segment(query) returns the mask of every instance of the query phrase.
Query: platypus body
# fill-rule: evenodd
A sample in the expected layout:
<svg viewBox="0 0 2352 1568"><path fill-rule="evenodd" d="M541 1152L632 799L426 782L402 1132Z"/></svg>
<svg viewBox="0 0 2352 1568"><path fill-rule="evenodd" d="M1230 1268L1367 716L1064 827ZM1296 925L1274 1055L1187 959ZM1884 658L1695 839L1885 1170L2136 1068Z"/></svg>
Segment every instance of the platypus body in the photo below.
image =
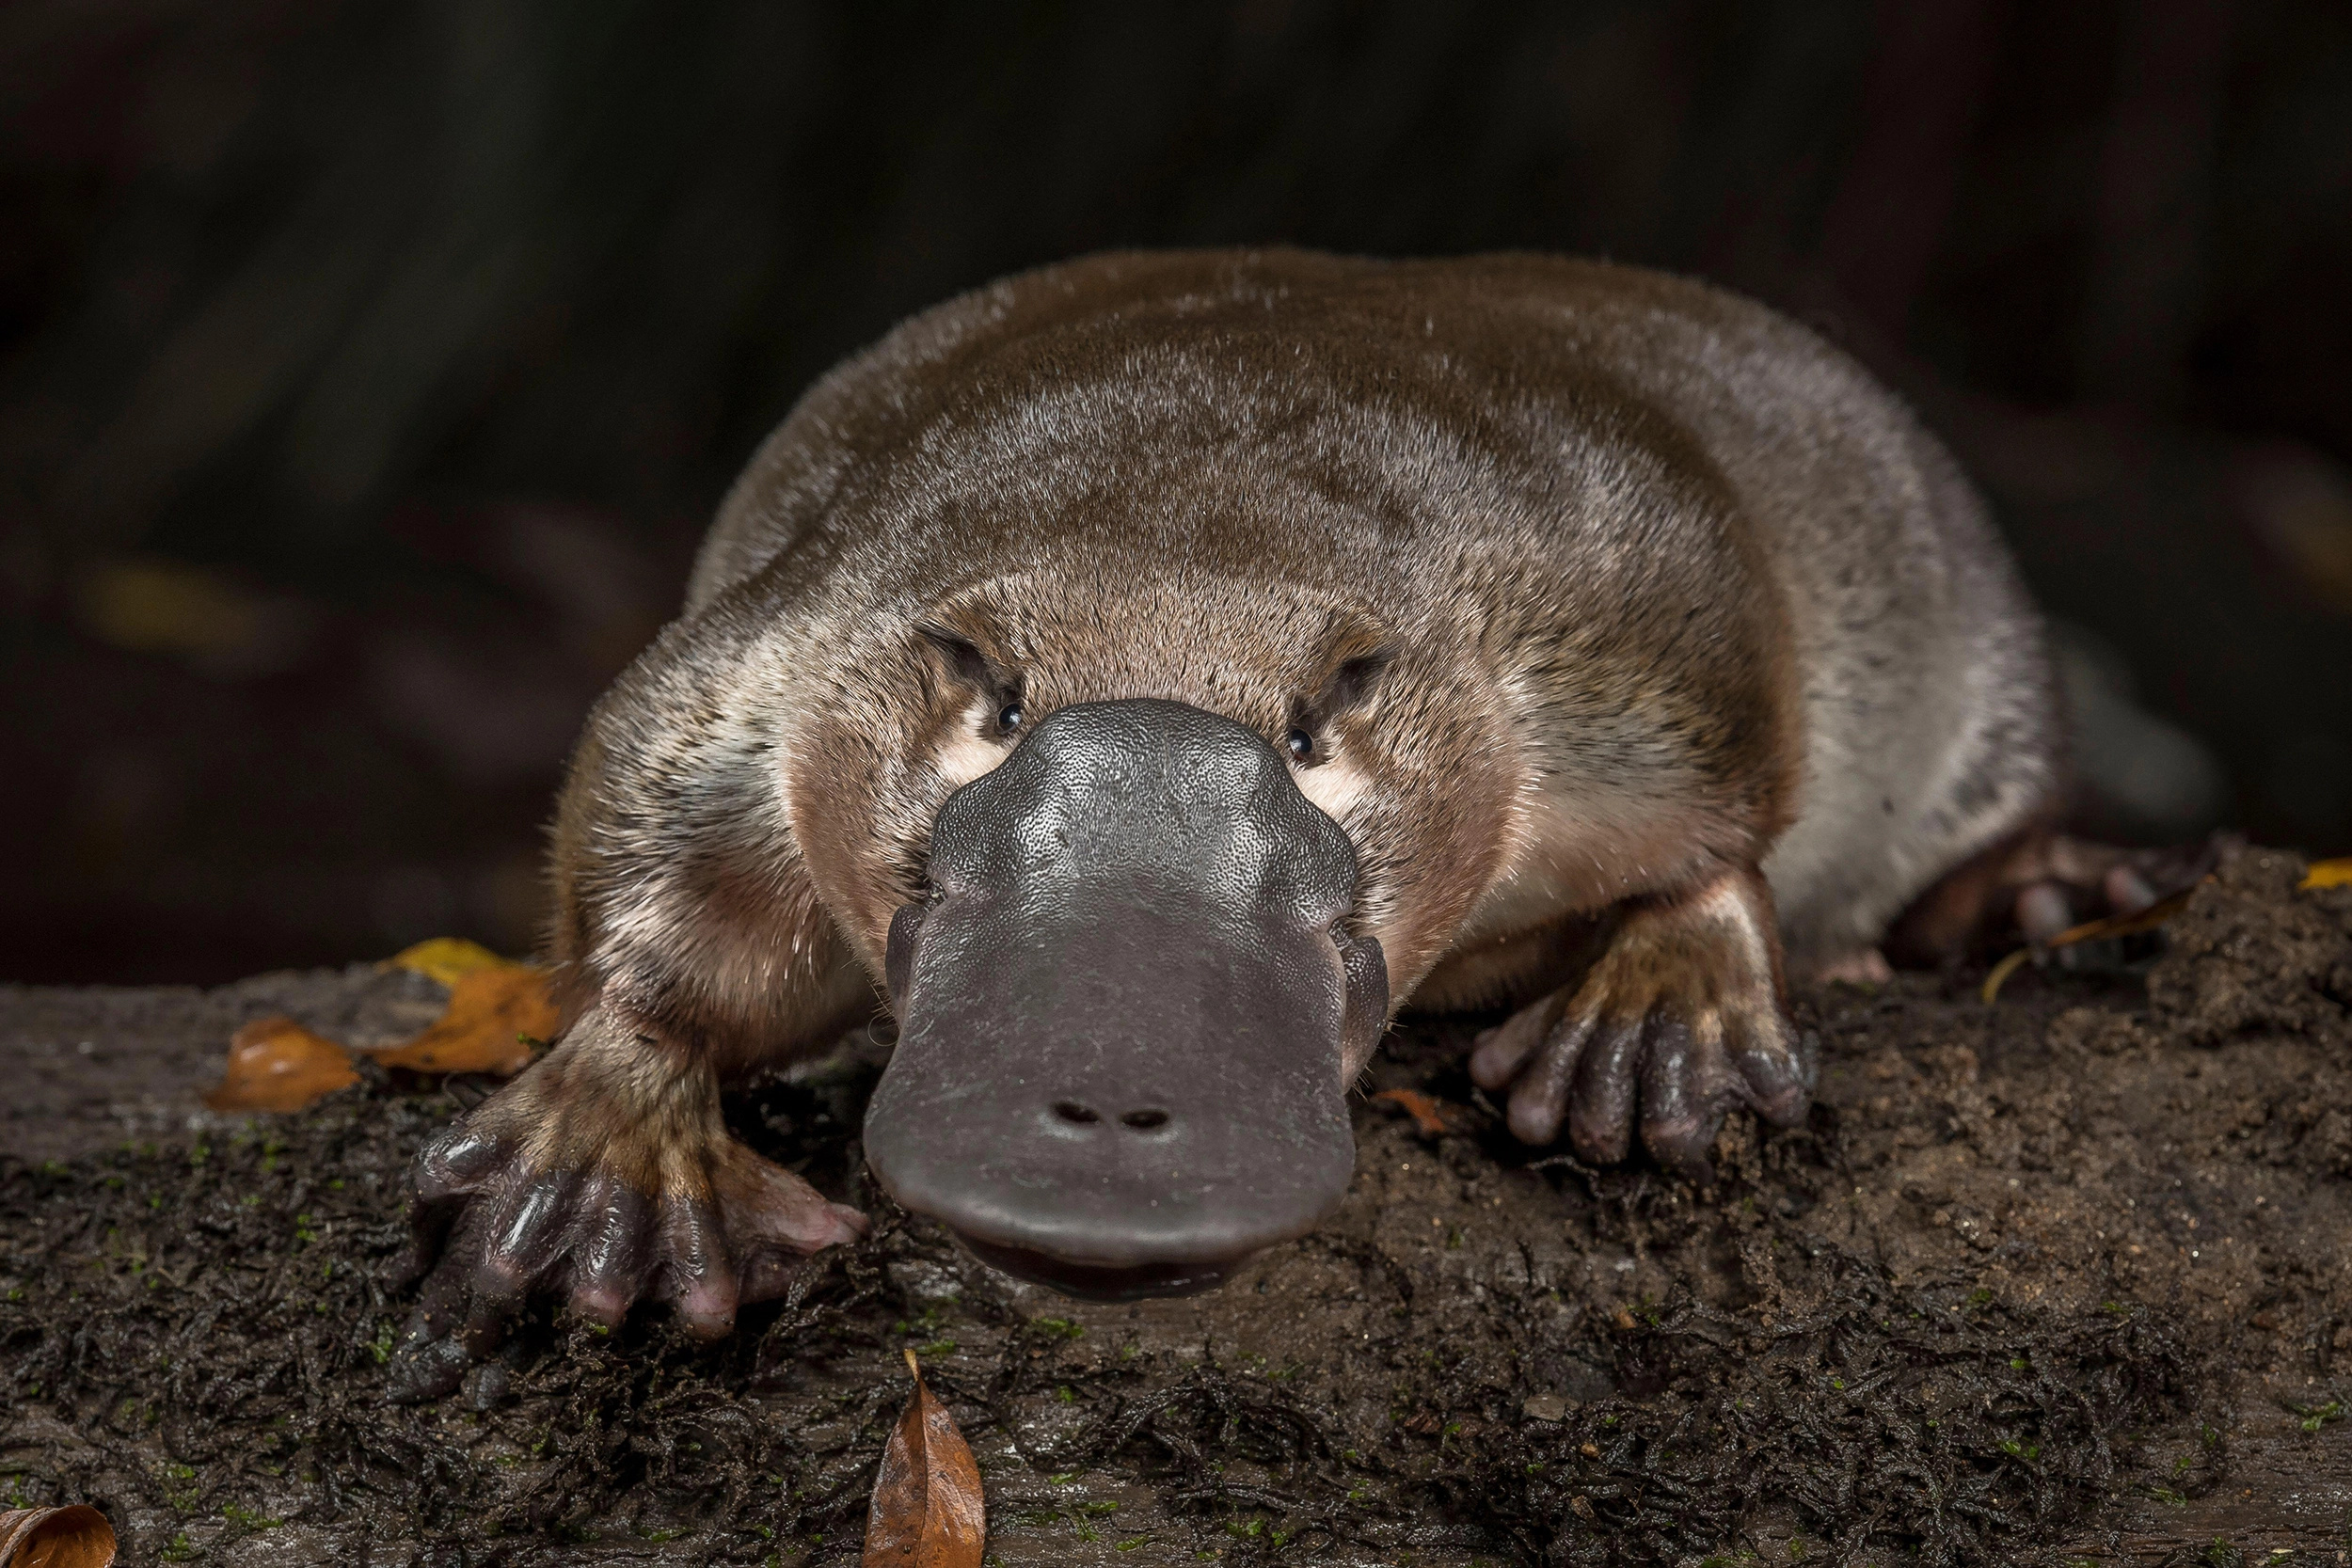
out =
<svg viewBox="0 0 2352 1568"><path fill-rule="evenodd" d="M723 1081L823 1048L886 1000L901 1033L864 1129L882 1185L1000 1266L1075 1293L1114 1296L1194 1290L1327 1214L1353 1166L1345 1097L1397 1008L1516 1008L1471 1061L1520 1137L1614 1162L1633 1148L1695 1174L1729 1108L1788 1125L1807 1110L1814 1055L1788 1022L1784 974L1869 973L1898 916L1947 947L1994 893L2012 898L2060 783L2059 725L2041 629L1971 488L1896 397L1808 331L1748 300L1644 270L1522 255L1395 264L1274 251L1106 255L1013 277L917 316L819 382L764 446L726 501L693 572L686 609L595 710L563 793L553 860L570 1025L553 1051L419 1157L420 1260L439 1258L402 1354L405 1391L446 1389L532 1291L605 1323L649 1296L716 1334L803 1253L859 1234L864 1221L730 1139L718 1114Z"/></svg>

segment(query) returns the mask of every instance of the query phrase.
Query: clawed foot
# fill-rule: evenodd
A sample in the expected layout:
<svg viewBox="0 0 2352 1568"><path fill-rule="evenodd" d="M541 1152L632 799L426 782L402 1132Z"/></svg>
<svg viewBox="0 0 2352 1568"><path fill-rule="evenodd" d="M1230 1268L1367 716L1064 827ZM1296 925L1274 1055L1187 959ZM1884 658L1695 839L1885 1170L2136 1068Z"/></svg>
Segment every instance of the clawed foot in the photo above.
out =
<svg viewBox="0 0 2352 1568"><path fill-rule="evenodd" d="M457 1386L470 1365L494 1351L529 1296L560 1294L580 1319L611 1327L640 1299L668 1300L691 1333L712 1338L730 1331L739 1305L781 1294L792 1262L827 1245L855 1241L866 1229L864 1217L748 1150L725 1132L709 1074L667 1057L665 1047L621 1031L592 1011L547 1058L425 1145L412 1170L417 1234L405 1275L426 1278L393 1360L388 1397L404 1402L442 1396Z"/></svg>
<svg viewBox="0 0 2352 1568"><path fill-rule="evenodd" d="M2229 845L2219 836L2199 845L2147 850L2125 849L2055 834L2026 847L2009 873L2014 889L2012 908L2018 928L2028 941L2042 945L2081 923L2108 916L2133 914L2194 883L2210 872Z"/></svg>
<svg viewBox="0 0 2352 1568"><path fill-rule="evenodd" d="M1473 1080L1491 1092L1509 1088L1508 1122L1516 1136L1532 1145L1549 1144L1565 1123L1572 1147L1586 1160L1608 1164L1627 1157L1637 1118L1643 1144L1661 1164L1703 1180L1712 1174L1707 1154L1727 1110L1744 1104L1777 1126L1796 1126L1806 1114L1816 1071L1811 1043L1800 1039L1787 1014L1779 969L1777 935L1768 891L1755 872L1740 871L1677 898L1661 900L1629 911L1598 958L1579 983L1543 998L1481 1037L1470 1065Z"/></svg>

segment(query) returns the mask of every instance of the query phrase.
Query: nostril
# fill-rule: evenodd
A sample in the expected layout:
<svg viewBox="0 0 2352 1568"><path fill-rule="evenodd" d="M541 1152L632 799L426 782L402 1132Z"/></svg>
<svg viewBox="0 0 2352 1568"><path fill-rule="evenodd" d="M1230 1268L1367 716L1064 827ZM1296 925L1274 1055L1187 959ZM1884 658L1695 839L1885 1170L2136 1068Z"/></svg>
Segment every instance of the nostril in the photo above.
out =
<svg viewBox="0 0 2352 1568"><path fill-rule="evenodd" d="M1128 1112L1120 1119L1127 1126L1139 1131L1156 1129L1166 1124L1169 1118L1167 1112L1153 1107Z"/></svg>
<svg viewBox="0 0 2352 1568"><path fill-rule="evenodd" d="M1101 1119L1098 1113L1080 1103L1071 1101L1062 1101L1056 1103L1053 1108L1057 1116L1068 1122L1080 1125L1096 1123Z"/></svg>

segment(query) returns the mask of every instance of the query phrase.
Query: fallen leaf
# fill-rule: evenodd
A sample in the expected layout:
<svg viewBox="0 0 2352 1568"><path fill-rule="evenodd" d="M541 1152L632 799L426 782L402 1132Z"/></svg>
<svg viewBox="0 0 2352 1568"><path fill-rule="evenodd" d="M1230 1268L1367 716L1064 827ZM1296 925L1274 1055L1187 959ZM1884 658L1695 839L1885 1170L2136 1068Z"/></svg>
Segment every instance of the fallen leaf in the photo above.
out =
<svg viewBox="0 0 2352 1568"><path fill-rule="evenodd" d="M411 970L453 988L463 976L483 970L515 966L489 949L468 939L443 937L419 942L385 961L382 967Z"/></svg>
<svg viewBox="0 0 2352 1568"><path fill-rule="evenodd" d="M443 938L419 944L386 961L387 967L411 968L450 987L450 1000L440 1019L405 1044L365 1053L380 1066L436 1074L475 1072L510 1076L531 1062L533 1045L555 1034L560 1019L541 971L504 959L470 941ZM218 1111L296 1111L358 1080L351 1051L282 1016L248 1023L232 1037L224 1080L204 1101Z"/></svg>
<svg viewBox="0 0 2352 1568"><path fill-rule="evenodd" d="M2301 890L2314 890L2352 885L2352 857L2319 861L2312 865L2298 885Z"/></svg>
<svg viewBox="0 0 2352 1568"><path fill-rule="evenodd" d="M946 1408L928 1390L912 1350L904 1354L914 1382L914 1396L887 1442L874 1489L862 1561L864 1568L980 1568L985 1540L984 1500L977 1465Z"/></svg>
<svg viewBox="0 0 2352 1568"><path fill-rule="evenodd" d="M294 1111L358 1080L351 1056L343 1047L307 1029L290 1018L277 1016L255 1021L239 1029L231 1038L223 1082L203 1099L215 1111Z"/></svg>
<svg viewBox="0 0 2352 1568"><path fill-rule="evenodd" d="M543 1040L554 1035L559 1020L544 974L531 967L494 959L492 966L473 968L458 974L451 983L451 1001L442 1018L407 1044L370 1053L380 1066L430 1073L485 1072L505 1077L518 1071L532 1060L532 1040Z"/></svg>
<svg viewBox="0 0 2352 1568"><path fill-rule="evenodd" d="M85 1505L0 1512L0 1568L107 1568L115 1560L118 1542L109 1523L98 1510Z"/></svg>
<svg viewBox="0 0 2352 1568"><path fill-rule="evenodd" d="M2153 930L2164 925L2185 909L2195 890L2195 884L2134 912L2105 917L2070 927L2038 947L2029 946L2009 954L1993 968L1981 989L1982 1001L1993 1004L2006 980L2037 951L2044 953L2084 942L2120 937Z"/></svg>
<svg viewBox="0 0 2352 1568"><path fill-rule="evenodd" d="M1407 1089L1395 1088L1379 1091L1371 1097L1375 1101L1387 1101L1396 1104L1411 1116L1420 1133L1425 1136L1436 1137L1451 1132L1452 1128L1439 1102L1428 1095Z"/></svg>
<svg viewBox="0 0 2352 1568"><path fill-rule="evenodd" d="M133 652L176 657L208 674L242 678L277 673L297 664L313 641L321 620L316 608L289 595L258 592L230 576L188 563L151 558L105 562L91 569L79 583L79 618L93 637L108 645Z"/></svg>

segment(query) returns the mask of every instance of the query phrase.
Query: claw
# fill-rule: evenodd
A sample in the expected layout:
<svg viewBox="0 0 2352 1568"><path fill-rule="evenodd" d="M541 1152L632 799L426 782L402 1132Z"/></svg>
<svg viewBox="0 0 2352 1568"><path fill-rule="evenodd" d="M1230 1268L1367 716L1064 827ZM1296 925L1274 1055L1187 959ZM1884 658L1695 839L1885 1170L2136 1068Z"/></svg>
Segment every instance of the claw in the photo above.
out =
<svg viewBox="0 0 2352 1568"><path fill-rule="evenodd" d="M2157 902L2158 895L2150 881L2129 863L2122 863L2111 868L2102 880L2102 891L2113 913L2125 915L2137 913Z"/></svg>
<svg viewBox="0 0 2352 1568"><path fill-rule="evenodd" d="M2072 909L2064 889L2055 882L2044 881L2029 885L2016 895L2015 915L2019 927L2032 942L2044 944L2074 925Z"/></svg>
<svg viewBox="0 0 2352 1568"><path fill-rule="evenodd" d="M1502 1089L1517 1077L1530 1055L1550 1037L1566 999L1564 993L1556 992L1536 1005L1520 1010L1496 1028L1483 1033L1470 1061L1470 1072L1480 1087L1493 1092Z"/></svg>
<svg viewBox="0 0 2352 1568"><path fill-rule="evenodd" d="M389 1403L411 1403L444 1398L460 1386L473 1359L463 1343L453 1338L406 1341L394 1351L389 1370L385 1397Z"/></svg>
<svg viewBox="0 0 2352 1568"><path fill-rule="evenodd" d="M1641 1067L1642 1137L1645 1146L1661 1164L1704 1181L1712 1175L1707 1153L1724 1111L1704 1081L1718 1074L1707 1072L1706 1043L1687 1026L1672 1020L1653 1025L1649 1050Z"/></svg>
<svg viewBox="0 0 2352 1568"><path fill-rule="evenodd" d="M1596 1019L1589 1013L1562 1020L1549 1030L1534 1068L1522 1075L1511 1097L1508 1120L1514 1134L1531 1145L1548 1144L1556 1137L1567 1107L1570 1085L1595 1028Z"/></svg>
<svg viewBox="0 0 2352 1568"><path fill-rule="evenodd" d="M412 1180L417 1197L424 1203L437 1203L473 1193L503 1164L506 1153L500 1140L461 1121L443 1130L425 1145L416 1158Z"/></svg>
<svg viewBox="0 0 2352 1568"><path fill-rule="evenodd" d="M673 1197L663 1203L661 1225L662 1244L670 1259L668 1291L684 1326L697 1338L715 1339L731 1331L740 1289L717 1216L708 1205L696 1199Z"/></svg>
<svg viewBox="0 0 2352 1568"><path fill-rule="evenodd" d="M653 1208L644 1196L613 1176L598 1173L584 1182L578 1200L570 1310L589 1322L616 1328L651 1272Z"/></svg>
<svg viewBox="0 0 2352 1568"><path fill-rule="evenodd" d="M1612 1017L1603 1022L1581 1061L1567 1118L1571 1145L1588 1161L1602 1164L1620 1163L1629 1153L1645 1019L1639 1015Z"/></svg>
<svg viewBox="0 0 2352 1568"><path fill-rule="evenodd" d="M419 1199L411 1205L411 1235L409 1244L387 1270L387 1282L392 1289L405 1289L428 1275L443 1254L450 1232L460 1212L456 1203L433 1203Z"/></svg>
<svg viewBox="0 0 2352 1568"><path fill-rule="evenodd" d="M1818 1041L1810 1037L1797 1037L1774 1019L1775 1028L1759 1039L1755 1032L1745 1032L1730 1053L1730 1060L1747 1089L1745 1100L1763 1119L1774 1126L1788 1128L1802 1125L1807 1114L1818 1075Z"/></svg>
<svg viewBox="0 0 2352 1568"><path fill-rule="evenodd" d="M560 1171L520 1183L502 1194L485 1228L482 1259L472 1280L476 1295L516 1302L557 1253L556 1237L572 1222L572 1196L580 1183L577 1172Z"/></svg>

